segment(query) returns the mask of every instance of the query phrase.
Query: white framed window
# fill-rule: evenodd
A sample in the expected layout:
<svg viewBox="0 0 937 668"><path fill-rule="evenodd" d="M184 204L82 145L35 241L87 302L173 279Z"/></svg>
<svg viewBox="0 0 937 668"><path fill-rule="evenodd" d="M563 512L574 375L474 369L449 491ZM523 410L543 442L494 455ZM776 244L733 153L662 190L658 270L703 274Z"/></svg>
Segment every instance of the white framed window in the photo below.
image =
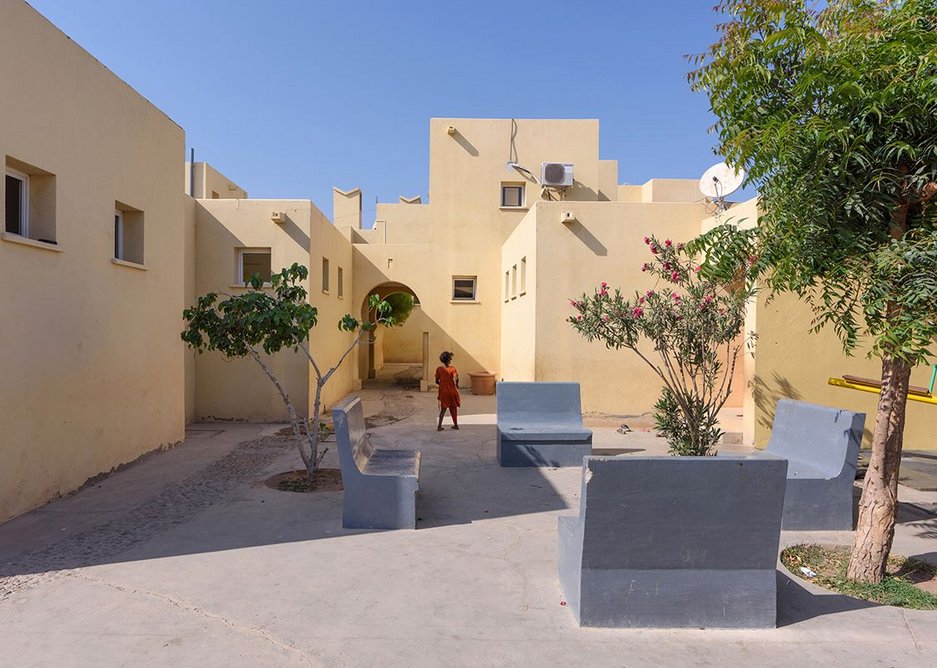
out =
<svg viewBox="0 0 937 668"><path fill-rule="evenodd" d="M5 159L4 186L4 216L5 220L4 233L12 234L51 245L57 245L56 236L56 176L51 173L7 155Z"/></svg>
<svg viewBox="0 0 937 668"><path fill-rule="evenodd" d="M28 227L29 217L28 213L29 201L29 174L7 167L5 174L5 232L16 234L28 238Z"/></svg>
<svg viewBox="0 0 937 668"><path fill-rule="evenodd" d="M254 274L259 274L263 280L265 284L269 284L272 273L271 254L271 249L267 248L239 248L237 251L237 278L236 282L239 284L246 284Z"/></svg>
<svg viewBox="0 0 937 668"><path fill-rule="evenodd" d="M330 263L328 258L322 257L322 291L325 293L329 293L330 287Z"/></svg>
<svg viewBox="0 0 937 668"><path fill-rule="evenodd" d="M344 295L343 276L343 268L338 266L337 271L337 295L339 299L342 299Z"/></svg>
<svg viewBox="0 0 937 668"><path fill-rule="evenodd" d="M520 265L520 295L526 294L526 284L527 262L526 257L522 257Z"/></svg>
<svg viewBox="0 0 937 668"><path fill-rule="evenodd" d="M452 282L452 301L476 301L477 287L477 277L473 276L454 276Z"/></svg>
<svg viewBox="0 0 937 668"><path fill-rule="evenodd" d="M524 201L525 187L523 183L501 183L501 202L500 206L503 208L520 208L524 207Z"/></svg>

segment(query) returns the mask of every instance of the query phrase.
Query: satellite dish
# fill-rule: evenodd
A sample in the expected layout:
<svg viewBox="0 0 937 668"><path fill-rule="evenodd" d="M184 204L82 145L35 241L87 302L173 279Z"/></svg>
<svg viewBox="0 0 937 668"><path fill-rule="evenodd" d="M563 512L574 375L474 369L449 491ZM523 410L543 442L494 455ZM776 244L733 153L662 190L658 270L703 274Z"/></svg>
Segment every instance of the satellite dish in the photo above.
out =
<svg viewBox="0 0 937 668"><path fill-rule="evenodd" d="M736 170L724 162L720 162L707 169L700 179L699 188L702 193L715 202L724 205L724 199L741 187L745 177L745 172L740 168Z"/></svg>

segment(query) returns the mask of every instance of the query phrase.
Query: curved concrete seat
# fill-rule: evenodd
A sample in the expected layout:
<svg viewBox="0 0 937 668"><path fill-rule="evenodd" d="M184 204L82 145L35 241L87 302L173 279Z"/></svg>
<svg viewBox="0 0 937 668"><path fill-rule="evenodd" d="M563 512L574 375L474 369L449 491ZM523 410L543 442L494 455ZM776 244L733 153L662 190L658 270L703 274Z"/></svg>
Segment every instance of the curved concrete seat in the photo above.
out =
<svg viewBox="0 0 937 668"><path fill-rule="evenodd" d="M592 431L582 425L579 383L561 382L502 382L497 384L497 451L499 463L504 467L525 466L545 467L562 466L581 466L583 456L591 454Z"/></svg>
<svg viewBox="0 0 937 668"><path fill-rule="evenodd" d="M853 526L853 489L866 414L782 398L777 403L775 416L767 452L789 461L782 527L786 530L851 530Z"/></svg>
<svg viewBox="0 0 937 668"><path fill-rule="evenodd" d="M360 398L353 397L336 406L332 412L343 480L343 528L379 529L416 528L416 497L418 492L421 456L419 451L376 449L370 443L366 430Z"/></svg>
<svg viewBox="0 0 937 668"><path fill-rule="evenodd" d="M581 626L608 627L766 628L776 626L776 573L787 461L764 453L756 458L706 457L586 457L583 463L579 515L558 518L559 579L570 608Z"/></svg>

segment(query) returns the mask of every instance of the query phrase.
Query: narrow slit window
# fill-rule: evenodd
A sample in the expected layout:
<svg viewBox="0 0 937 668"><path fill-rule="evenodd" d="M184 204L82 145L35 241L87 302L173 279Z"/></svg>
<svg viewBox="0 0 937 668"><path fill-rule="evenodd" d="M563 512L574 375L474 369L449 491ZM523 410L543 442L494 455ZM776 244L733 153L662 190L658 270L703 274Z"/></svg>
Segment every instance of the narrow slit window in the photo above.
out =
<svg viewBox="0 0 937 668"><path fill-rule="evenodd" d="M513 265L511 272L511 298L513 299L517 297L517 265Z"/></svg>
<svg viewBox="0 0 937 668"><path fill-rule="evenodd" d="M343 298L344 294L343 277L343 268L338 266L337 273L337 294L338 298Z"/></svg>
<svg viewBox="0 0 937 668"><path fill-rule="evenodd" d="M330 277L330 263L328 258L322 257L322 292L328 293L330 289L329 279Z"/></svg>
<svg viewBox="0 0 937 668"><path fill-rule="evenodd" d="M526 257L521 259L520 270L520 294L523 295L526 293L526 284L527 262Z"/></svg>
<svg viewBox="0 0 937 668"><path fill-rule="evenodd" d="M504 278L504 301L508 302L510 298L510 272L506 270Z"/></svg>

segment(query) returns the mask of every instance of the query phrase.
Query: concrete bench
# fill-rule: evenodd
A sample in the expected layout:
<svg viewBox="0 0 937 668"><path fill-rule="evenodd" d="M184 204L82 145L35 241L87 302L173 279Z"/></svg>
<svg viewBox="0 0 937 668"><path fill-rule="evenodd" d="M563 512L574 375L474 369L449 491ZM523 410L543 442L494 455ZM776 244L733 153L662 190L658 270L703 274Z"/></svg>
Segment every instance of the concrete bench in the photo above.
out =
<svg viewBox="0 0 937 668"><path fill-rule="evenodd" d="M420 451L376 449L371 445L365 426L360 398L354 397L336 406L332 412L343 482L343 528L380 529L416 528L416 495L419 488Z"/></svg>
<svg viewBox="0 0 937 668"><path fill-rule="evenodd" d="M583 456L591 454L592 431L582 426L580 388L579 383L563 382L500 382L497 386L497 451L499 463L504 467L531 466L581 466Z"/></svg>
<svg viewBox="0 0 937 668"><path fill-rule="evenodd" d="M788 476L782 527L786 530L853 530L853 484L855 479L859 452L865 421L865 414L781 398L777 403L775 416L767 452L789 460Z"/></svg>
<svg viewBox="0 0 937 668"><path fill-rule="evenodd" d="M569 606L581 626L602 627L656 627L768 628L776 626L776 570L787 464L783 459L765 455L755 459L720 457L588 457L584 462L579 516L559 517L559 578Z"/></svg>

